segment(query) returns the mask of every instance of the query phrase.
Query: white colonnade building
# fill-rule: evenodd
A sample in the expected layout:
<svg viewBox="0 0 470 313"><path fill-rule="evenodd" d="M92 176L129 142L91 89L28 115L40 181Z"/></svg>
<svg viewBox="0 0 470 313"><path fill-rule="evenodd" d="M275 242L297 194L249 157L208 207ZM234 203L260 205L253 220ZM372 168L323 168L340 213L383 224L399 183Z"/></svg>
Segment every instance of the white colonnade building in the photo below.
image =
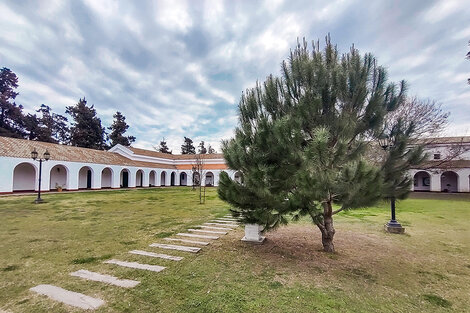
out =
<svg viewBox="0 0 470 313"><path fill-rule="evenodd" d="M50 153L50 160L42 163L41 192L62 190L73 191L83 189L91 190L167 186L192 186L196 175L192 169L196 162L196 155L174 155L119 145L114 146L109 151L104 151L57 144L4 137L0 137L0 194L38 191L39 163L31 158L31 151L35 148L41 158L46 150ZM232 179L238 179L240 175L227 168L222 154L204 154L201 184L207 186L218 186L219 176L222 171L226 171Z"/></svg>

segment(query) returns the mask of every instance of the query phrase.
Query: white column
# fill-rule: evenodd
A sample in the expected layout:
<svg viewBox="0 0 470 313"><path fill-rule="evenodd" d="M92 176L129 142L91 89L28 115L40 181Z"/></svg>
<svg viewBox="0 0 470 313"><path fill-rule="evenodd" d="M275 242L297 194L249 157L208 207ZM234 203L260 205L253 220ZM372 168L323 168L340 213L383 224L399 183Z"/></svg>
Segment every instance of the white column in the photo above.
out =
<svg viewBox="0 0 470 313"><path fill-rule="evenodd" d="M91 188L94 189L101 189L102 170L105 168L101 166L90 166L90 167L92 171L92 177Z"/></svg>
<svg viewBox="0 0 470 313"><path fill-rule="evenodd" d="M112 171L112 179L111 188L117 189L120 188L120 181L121 171L123 168L124 167L113 166L111 167Z"/></svg>
<svg viewBox="0 0 470 313"><path fill-rule="evenodd" d="M175 186L180 186L180 171L176 171L175 174Z"/></svg>
<svg viewBox="0 0 470 313"><path fill-rule="evenodd" d="M142 170L143 174L142 173L143 177L143 180L142 187L149 187L149 181L150 169L144 169Z"/></svg>
<svg viewBox="0 0 470 313"><path fill-rule="evenodd" d="M136 177L137 169L135 168L129 168L129 174L128 187L131 188L135 188L136 186Z"/></svg>
<svg viewBox="0 0 470 313"><path fill-rule="evenodd" d="M456 172L458 175L458 192L470 192L470 187L469 180L470 170L468 169L463 169Z"/></svg>
<svg viewBox="0 0 470 313"><path fill-rule="evenodd" d="M434 192L441 192L441 173L439 172L437 173L430 173L431 179L431 186L430 190Z"/></svg>
<svg viewBox="0 0 470 313"><path fill-rule="evenodd" d="M213 171L214 177L214 186L218 186L219 184L219 178L221 171L219 170L215 170L217 171Z"/></svg>

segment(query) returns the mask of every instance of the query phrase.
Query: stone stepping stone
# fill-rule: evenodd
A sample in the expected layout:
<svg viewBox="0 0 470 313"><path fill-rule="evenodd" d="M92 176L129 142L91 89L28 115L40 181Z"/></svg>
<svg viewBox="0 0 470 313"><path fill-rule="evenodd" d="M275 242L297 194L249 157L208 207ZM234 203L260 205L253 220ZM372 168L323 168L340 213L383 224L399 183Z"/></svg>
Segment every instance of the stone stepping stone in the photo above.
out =
<svg viewBox="0 0 470 313"><path fill-rule="evenodd" d="M202 245L206 246L209 245L209 242L205 242L190 240L183 239L177 238L164 238L165 240L170 241L176 241L185 243L194 244Z"/></svg>
<svg viewBox="0 0 470 313"><path fill-rule="evenodd" d="M196 227L200 227L206 229L224 230L228 231L232 230L232 228L228 228L218 227L210 226L200 225Z"/></svg>
<svg viewBox="0 0 470 313"><path fill-rule="evenodd" d="M228 233L225 231L220 231L206 230L202 229L204 230L198 229L188 229L188 231L193 232L205 233L218 234L225 235Z"/></svg>
<svg viewBox="0 0 470 313"><path fill-rule="evenodd" d="M239 223L239 221L234 219L216 219L216 221L221 221L235 223Z"/></svg>
<svg viewBox="0 0 470 313"><path fill-rule="evenodd" d="M30 290L42 295L44 295L54 300L61 302L65 304L83 309L90 310L94 310L98 308L106 302L100 299L91 297L80 293L70 291L56 286L43 284L32 288Z"/></svg>
<svg viewBox="0 0 470 313"><path fill-rule="evenodd" d="M219 239L219 236L203 235L187 233L177 233L176 235L180 236L196 238L206 239L210 239L214 240Z"/></svg>
<svg viewBox="0 0 470 313"><path fill-rule="evenodd" d="M155 247L165 249L175 250L187 252L196 253L200 251L202 249L198 247L181 246L177 245L164 244L154 243L149 245L151 246L149 247Z"/></svg>
<svg viewBox="0 0 470 313"><path fill-rule="evenodd" d="M113 276L102 274L81 269L75 272L70 273L71 276L79 277L85 279L93 281L103 282L109 284L126 288L132 288L139 284L140 282L139 281L123 279L119 279Z"/></svg>
<svg viewBox="0 0 470 313"><path fill-rule="evenodd" d="M238 219L234 218L220 217L221 218L217 218L215 219L221 220L234 221L238 221Z"/></svg>
<svg viewBox="0 0 470 313"><path fill-rule="evenodd" d="M237 224L237 222L231 221L222 220L216 219L217 220L213 220L210 222L222 223L233 224Z"/></svg>
<svg viewBox="0 0 470 313"><path fill-rule="evenodd" d="M135 262L129 262L112 259L110 260L104 261L103 263L111 264L115 264L121 266L130 268L146 270L157 272L159 272L165 269L165 267L156 265L143 264Z"/></svg>
<svg viewBox="0 0 470 313"><path fill-rule="evenodd" d="M204 225L222 226L225 227L234 227L234 228L239 226L240 225L231 224L227 224L219 223L207 222L209 223L204 223Z"/></svg>
<svg viewBox="0 0 470 313"><path fill-rule="evenodd" d="M150 252L139 250L131 250L133 251L129 251L129 253L139 255L147 256L152 257L159 258L176 261L179 261L183 259L183 257L167 255L168 254L161 254Z"/></svg>

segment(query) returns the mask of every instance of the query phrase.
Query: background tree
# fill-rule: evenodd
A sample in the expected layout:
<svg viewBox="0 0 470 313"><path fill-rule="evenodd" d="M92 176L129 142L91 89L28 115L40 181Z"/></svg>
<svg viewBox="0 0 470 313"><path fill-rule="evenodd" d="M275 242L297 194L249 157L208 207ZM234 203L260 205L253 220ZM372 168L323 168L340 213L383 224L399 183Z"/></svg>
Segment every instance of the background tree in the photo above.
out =
<svg viewBox="0 0 470 313"><path fill-rule="evenodd" d="M206 150L204 141L201 141L198 147L198 153L201 154L206 154L207 152L207 148Z"/></svg>
<svg viewBox="0 0 470 313"><path fill-rule="evenodd" d="M124 136L125 132L128 130L129 126L125 120L125 116L123 116L121 112L117 111L113 116L114 120L112 125L108 129L112 132L109 134L109 138L111 141L111 146L116 146L114 145L120 144L124 146L130 146L137 139L133 136Z"/></svg>
<svg viewBox="0 0 470 313"><path fill-rule="evenodd" d="M192 166L192 170L193 176L192 182L193 190L197 187L198 187L199 193L199 198L200 204L206 203L205 202L205 197L206 187L204 182L204 187L202 183L202 182L205 177L206 173L205 166L205 155L203 154L196 154L195 157L195 162Z"/></svg>
<svg viewBox="0 0 470 313"><path fill-rule="evenodd" d="M101 121L98 117L93 105L88 107L85 98L82 98L75 106L68 106L66 109L66 113L71 115L73 119L72 127L70 129L70 143L75 146L96 149L103 149L106 147L105 138L105 128L101 125Z"/></svg>
<svg viewBox="0 0 470 313"><path fill-rule="evenodd" d="M172 154L172 151L170 151L167 145L167 141L166 143L165 138L163 138L162 142L161 140L158 148L159 149L155 149L158 151L163 153Z"/></svg>
<svg viewBox="0 0 470 313"><path fill-rule="evenodd" d="M217 151L213 148L211 147L213 146L209 145L207 151L208 154L215 154L216 152Z"/></svg>
<svg viewBox="0 0 470 313"><path fill-rule="evenodd" d="M15 91L18 86L18 79L15 73L4 66L0 71L0 136L14 137L19 138L24 138L26 134L24 127L24 122L23 108L21 105L17 105L14 101L18 93Z"/></svg>
<svg viewBox="0 0 470 313"><path fill-rule="evenodd" d="M68 143L68 137L69 129L67 125L67 118L59 114L51 112L51 108L45 104L41 104L40 108L36 112L40 114L38 117L36 114L28 114L25 118L25 127L28 132L28 138L31 140L36 140L45 142L60 143L64 144Z"/></svg>
<svg viewBox="0 0 470 313"><path fill-rule="evenodd" d="M364 158L369 133L380 128L385 114L396 109L404 101L405 83L401 82L398 86L387 82L387 71L378 65L372 54L361 55L353 46L348 53L339 56L337 49L327 37L325 49L321 50L318 42L310 53L305 41L292 51L289 60L282 63L282 77L276 78L270 75L264 83L246 91L242 96L239 106L239 126L235 131L235 137L222 143L222 148L228 167L243 173L243 184L231 180L227 173L221 173L218 192L220 197L231 204L235 215L240 215L244 222L262 224L267 230L287 222L287 217L292 216L296 219L307 215L321 231L323 250L334 253L333 239L335 232L332 216L342 211L370 205L381 198L381 175L379 169L369 164Z"/></svg>
<svg viewBox="0 0 470 313"><path fill-rule="evenodd" d="M195 154L196 152L195 148L193 144L193 141L188 137L184 137L184 142L182 146L181 147L181 154Z"/></svg>

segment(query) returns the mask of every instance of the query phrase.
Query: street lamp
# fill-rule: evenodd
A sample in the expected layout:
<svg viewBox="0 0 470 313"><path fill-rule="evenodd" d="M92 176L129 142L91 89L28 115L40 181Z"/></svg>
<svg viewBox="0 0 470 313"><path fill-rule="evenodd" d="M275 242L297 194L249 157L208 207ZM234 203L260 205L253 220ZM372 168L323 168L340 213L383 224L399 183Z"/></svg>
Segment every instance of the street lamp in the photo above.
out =
<svg viewBox="0 0 470 313"><path fill-rule="evenodd" d="M389 222L385 225L386 230L391 233L403 233L404 229L401 224L397 222L396 218L395 207L396 198L393 195L390 199L391 211L391 218ZM384 151L386 151L390 150L393 146L393 139L389 136L383 135L385 136L381 136L378 140L379 144Z"/></svg>
<svg viewBox="0 0 470 313"><path fill-rule="evenodd" d="M42 158L38 158L38 153L35 148L34 148L32 152L31 153L31 158L34 160L39 162L39 169L38 188L38 195L36 200L35 201L36 205L37 204L42 202L41 195L41 187L42 167L42 162L48 161L50 158L50 154L46 148L46 151L44 153Z"/></svg>

